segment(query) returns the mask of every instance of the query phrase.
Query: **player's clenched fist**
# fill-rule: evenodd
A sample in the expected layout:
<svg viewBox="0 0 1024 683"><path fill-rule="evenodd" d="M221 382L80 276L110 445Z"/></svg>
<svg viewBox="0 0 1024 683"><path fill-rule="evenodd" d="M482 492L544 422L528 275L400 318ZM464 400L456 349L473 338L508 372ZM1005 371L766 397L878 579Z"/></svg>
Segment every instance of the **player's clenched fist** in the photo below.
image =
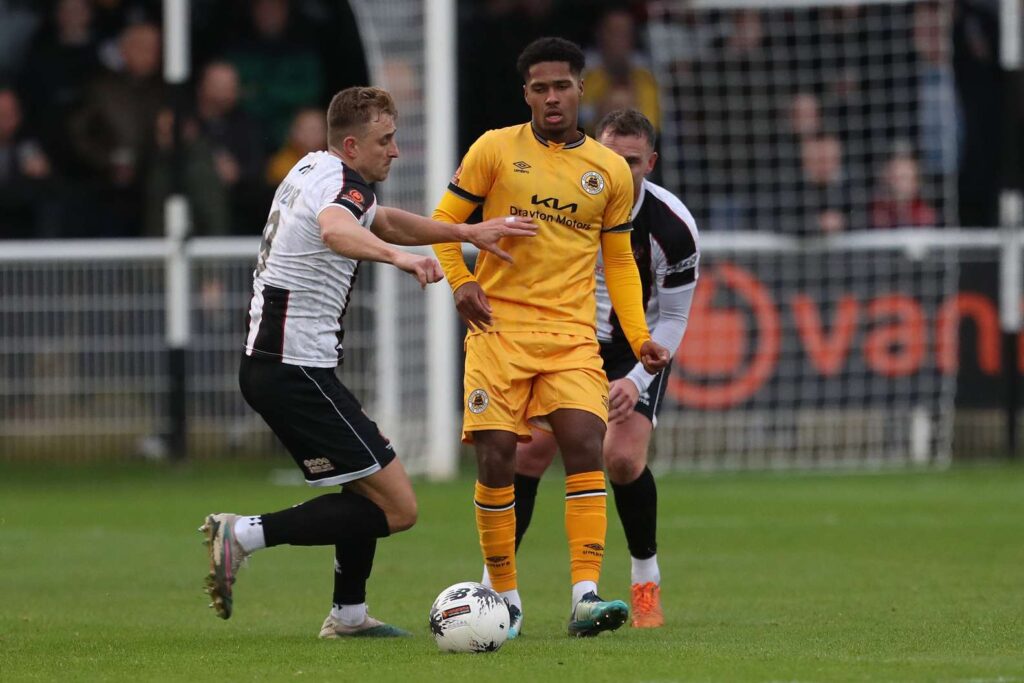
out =
<svg viewBox="0 0 1024 683"><path fill-rule="evenodd" d="M459 287L454 293L455 304L463 323L471 330L482 330L492 324L492 310L486 295L478 283L474 282L467 282Z"/></svg>
<svg viewBox="0 0 1024 683"><path fill-rule="evenodd" d="M640 360L647 372L653 374L667 366L670 360L670 353L666 348L657 343L652 340L648 340L640 347L641 355Z"/></svg>
<svg viewBox="0 0 1024 683"><path fill-rule="evenodd" d="M430 283L437 282L443 278L443 272L439 264L433 257L425 256L419 256L405 252L399 252L399 256L395 258L393 265L415 277L423 289Z"/></svg>

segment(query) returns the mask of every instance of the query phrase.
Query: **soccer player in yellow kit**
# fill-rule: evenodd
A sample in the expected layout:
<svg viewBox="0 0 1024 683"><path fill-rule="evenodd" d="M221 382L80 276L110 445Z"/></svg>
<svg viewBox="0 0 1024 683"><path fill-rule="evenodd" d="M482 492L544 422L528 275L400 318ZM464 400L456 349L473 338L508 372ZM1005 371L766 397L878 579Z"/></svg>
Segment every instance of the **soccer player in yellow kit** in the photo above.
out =
<svg viewBox="0 0 1024 683"><path fill-rule="evenodd" d="M571 557L572 597L568 634L588 637L623 625L629 610L622 600L603 601L597 594L607 526L602 447L608 415L608 388L595 331L595 265L600 248L611 301L634 354L651 374L668 365L669 351L652 341L645 320L640 280L630 243L633 184L625 159L577 130L584 60L580 47L564 39L548 37L530 43L517 60L532 118L529 123L486 132L470 147L434 214L435 220L459 223L481 204L485 219L506 214L532 217L540 229L532 240L502 244L515 260L511 267L481 252L474 274L467 269L458 244L435 245L435 251L454 293L455 305L467 326L463 441L474 444L479 469L474 498L482 554L494 588L506 599L512 616L508 637L516 637L522 628L522 603L517 588L515 556L514 464L517 441L531 439L531 425L549 429L557 440L566 472L565 522Z"/></svg>

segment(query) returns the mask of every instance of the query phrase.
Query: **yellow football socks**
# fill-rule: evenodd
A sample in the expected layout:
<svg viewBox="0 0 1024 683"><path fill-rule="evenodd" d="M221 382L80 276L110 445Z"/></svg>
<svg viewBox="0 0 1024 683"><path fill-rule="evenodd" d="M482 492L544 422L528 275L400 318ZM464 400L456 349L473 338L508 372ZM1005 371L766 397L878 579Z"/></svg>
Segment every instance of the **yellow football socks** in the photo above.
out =
<svg viewBox="0 0 1024 683"><path fill-rule="evenodd" d="M476 482L474 499L477 527L486 568L494 590L500 593L517 589L515 555L515 515L514 486L491 488Z"/></svg>
<svg viewBox="0 0 1024 683"><path fill-rule="evenodd" d="M602 565L607 524L605 479L603 471L593 471L566 476L565 525L568 538L570 554L571 581L574 585L581 581L598 581Z"/></svg>

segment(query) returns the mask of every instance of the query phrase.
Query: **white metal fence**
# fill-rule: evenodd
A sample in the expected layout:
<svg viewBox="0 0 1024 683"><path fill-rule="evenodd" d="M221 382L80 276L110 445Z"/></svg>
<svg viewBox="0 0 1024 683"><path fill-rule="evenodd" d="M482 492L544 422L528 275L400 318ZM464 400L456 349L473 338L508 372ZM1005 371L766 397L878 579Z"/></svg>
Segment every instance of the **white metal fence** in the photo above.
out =
<svg viewBox="0 0 1024 683"><path fill-rule="evenodd" d="M687 338L676 361L668 398L654 439L655 464L661 468L852 467L949 461L953 434L956 376L939 366L958 335L942 335L941 320L957 290L959 263L981 253L994 264L1001 242L996 231L933 231L851 234L820 241L803 241L764 234L704 234L705 263ZM0 249L0 458L44 457L65 460L159 455L168 425L164 263L173 245L160 239L123 241L4 243ZM435 440L455 441L459 428L459 371L453 367L440 388L432 378L436 348L454 356L462 343L456 325L437 330L425 314L427 298L410 278L379 277L389 268L363 266L346 320L345 361L339 373L394 442L412 472L453 472L459 451L432 449ZM188 243L191 336L187 354L190 457L218 457L274 451L278 447L261 421L240 399L236 378L257 243L249 239L197 239ZM447 341L430 347L425 341L431 333ZM449 415L440 427L428 421L440 414ZM434 285L450 300L445 284Z"/></svg>

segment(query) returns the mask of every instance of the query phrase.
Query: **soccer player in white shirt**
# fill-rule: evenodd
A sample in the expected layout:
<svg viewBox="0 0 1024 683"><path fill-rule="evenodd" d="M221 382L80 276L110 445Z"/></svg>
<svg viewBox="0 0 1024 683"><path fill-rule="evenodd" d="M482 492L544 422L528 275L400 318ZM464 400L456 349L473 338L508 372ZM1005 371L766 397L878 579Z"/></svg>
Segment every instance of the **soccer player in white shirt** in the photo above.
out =
<svg viewBox="0 0 1024 683"><path fill-rule="evenodd" d="M343 486L341 492L325 494L285 510L250 516L221 513L207 516L201 530L206 534L211 564L206 586L218 616L228 619L233 611L233 584L243 559L258 550L280 544L335 546L334 604L319 633L322 638L349 636L399 636L407 633L368 615L364 594L378 538L412 527L418 508L409 478L390 444L334 372L343 355L343 319L360 260L389 263L412 275L423 287L442 278L442 270L433 257L415 255L392 247L464 240L508 260L508 254L496 245L502 236L531 236L536 230L528 220L498 218L473 226L442 223L391 207L378 206L371 183L384 181L399 150L395 141L397 112L391 96L382 89L358 87L340 91L328 108L328 150L308 154L295 165L277 189L267 221L255 271L247 336L238 379L245 400L262 416L293 457L311 487Z"/></svg>

